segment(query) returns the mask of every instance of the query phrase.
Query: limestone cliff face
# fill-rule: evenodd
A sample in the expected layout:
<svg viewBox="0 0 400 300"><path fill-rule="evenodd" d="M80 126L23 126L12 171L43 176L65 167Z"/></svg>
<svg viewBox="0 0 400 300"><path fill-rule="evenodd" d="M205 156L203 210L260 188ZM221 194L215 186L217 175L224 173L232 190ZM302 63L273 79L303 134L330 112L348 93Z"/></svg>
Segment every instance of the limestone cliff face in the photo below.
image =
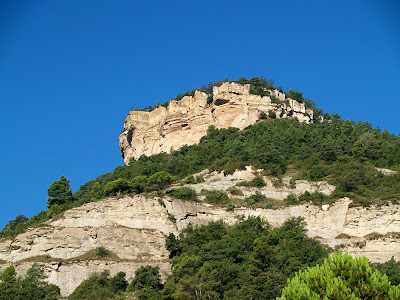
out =
<svg viewBox="0 0 400 300"><path fill-rule="evenodd" d="M0 241L0 259L7 262L0 265L0 271L10 264L15 265L20 275L35 261L42 265L49 277L48 281L59 286L63 295L69 295L90 273L109 269L113 275L120 271L126 272L128 278L133 277L136 269L141 265L159 265L164 279L170 271L170 265L168 259L168 252L165 248L165 237L171 232L177 234L190 223L197 225L206 224L212 221L221 219L228 223L235 223L238 215L251 216L259 216L266 219L273 226L278 226L291 217L301 216L305 218L309 236L317 238L332 247L339 247L354 255L363 255L374 261L385 262L393 256L400 260L400 205L393 205L365 208L348 206L352 200L344 198L331 205L317 206L306 204L278 209L261 209L239 208L232 212L227 212L225 208L218 207L203 203L188 202L167 198L136 196L126 196L122 198L114 198L88 204L66 211L61 219L47 222L45 227L31 229L15 238ZM115 253L121 259L109 261L83 259L81 255L97 247L104 247Z"/></svg>
<svg viewBox="0 0 400 300"><path fill-rule="evenodd" d="M270 91L271 95L262 97L250 94L250 84L243 85L232 82L226 82L219 86L213 86L213 103L207 104L207 94L199 91L195 92L194 96L185 96L179 101L170 100L168 108L161 106L150 112L142 111L131 111L125 119L124 130L119 137L121 153L127 165L132 158L138 159L142 154L150 155L178 149L182 146L196 144L207 132L207 128L211 125L221 128L235 127L242 129L255 123L259 118L261 112L268 113L269 109L275 112L277 118L296 118L303 122L312 122L313 114L312 109L306 109L305 104L286 97L284 93L274 90ZM271 96L275 96L282 103L272 103Z"/></svg>

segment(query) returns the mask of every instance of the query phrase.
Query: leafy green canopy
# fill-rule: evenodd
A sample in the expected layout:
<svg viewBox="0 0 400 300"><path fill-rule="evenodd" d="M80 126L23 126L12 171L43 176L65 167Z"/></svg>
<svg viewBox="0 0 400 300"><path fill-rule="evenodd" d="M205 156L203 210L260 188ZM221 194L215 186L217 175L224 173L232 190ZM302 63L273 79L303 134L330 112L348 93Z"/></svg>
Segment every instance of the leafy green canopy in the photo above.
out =
<svg viewBox="0 0 400 300"><path fill-rule="evenodd" d="M288 280L288 286L282 290L282 296L276 300L287 300L308 299L312 300L327 299L341 299L345 300L370 299L382 300L386 299L391 300L400 299L400 286L392 286L386 275L382 275L379 271L372 269L366 257L354 258L347 253L343 254L340 251L335 253L321 265L310 267L304 271L299 271L294 278Z"/></svg>
<svg viewBox="0 0 400 300"><path fill-rule="evenodd" d="M0 300L18 299L35 300L40 299L51 300L60 298L60 288L52 284L48 284L45 280L46 277L43 270L37 264L33 264L27 271L24 277L17 277L15 269L13 266L6 268L0 275Z"/></svg>
<svg viewBox="0 0 400 300"><path fill-rule="evenodd" d="M178 240L172 233L167 239L166 245L171 254L173 267L173 276L168 279L160 293L164 299L274 299L279 294L287 279L297 271L315 263L327 256L328 252L320 243L307 237L305 233L304 224L300 219L292 219L286 222L282 227L273 229L265 222L259 218L251 217L232 226L228 226L220 222L213 222L205 226L195 228L191 227L186 228Z"/></svg>
<svg viewBox="0 0 400 300"><path fill-rule="evenodd" d="M107 173L81 186L79 191L73 195L73 201L66 201L70 199L68 180L60 179L61 183L51 198L61 199L64 204L53 204L49 212L43 212L30 219L17 224L13 223L0 233L0 236L10 236L23 232L26 228L47 220L51 216L64 210L113 195L153 191L164 187L177 179L183 179L190 175L206 169L222 171L228 174L249 165L264 169L267 175L279 176L290 170L291 174L295 174L294 179L325 180L338 187L330 199L337 199L346 195L355 200L355 204L368 205L372 203L400 202L400 175L385 176L375 169L375 167L385 167L397 170L400 164L400 138L388 132L372 128L371 124L362 122L357 123L342 119L337 115L325 115L324 121L311 124L304 124L294 120L282 119L262 121L241 131L235 128L220 129L210 126L207 136L203 137L198 145L186 146L169 154L163 153L148 157L144 156L130 162L129 166L118 166L113 172Z"/></svg>
<svg viewBox="0 0 400 300"><path fill-rule="evenodd" d="M371 199L400 201L399 175L384 176L373 167L382 167L397 168L400 163L400 138L394 135L372 128L370 124L345 121L336 115L327 116L324 122L312 124L303 124L295 120L282 119L260 122L241 131L235 128L219 129L210 126L207 136L203 137L198 145L186 146L170 154L162 153L149 157L143 156L137 160L132 160L129 166L119 166L115 170L83 185L75 195L79 201L88 201L99 196L92 191L96 187L103 192L103 198L107 193L106 185L120 178L130 181L138 181L137 178L141 178L142 185L140 189L132 188L130 192L143 192L151 184L145 181L158 172L165 172L180 179L204 169L223 171L228 174L249 165L264 169L266 174L278 176L290 169L294 171L296 179L327 180L338 187L335 197L349 196L361 202ZM152 188L159 188L156 184Z"/></svg>
<svg viewBox="0 0 400 300"><path fill-rule="evenodd" d="M93 299L105 300L108 299L115 299L114 295L115 296L119 294L124 291L128 285L128 283L125 279L126 274L123 272L118 272L114 277L110 277L110 273L107 269L99 274L93 274L86 280L82 282L68 298L68 299L72 300Z"/></svg>

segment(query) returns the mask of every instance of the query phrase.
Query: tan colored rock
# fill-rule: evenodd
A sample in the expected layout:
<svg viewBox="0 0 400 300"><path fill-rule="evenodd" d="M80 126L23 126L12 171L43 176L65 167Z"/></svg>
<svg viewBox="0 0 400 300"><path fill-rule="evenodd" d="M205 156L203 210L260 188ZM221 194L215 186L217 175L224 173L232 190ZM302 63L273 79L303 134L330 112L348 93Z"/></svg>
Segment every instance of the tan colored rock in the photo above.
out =
<svg viewBox="0 0 400 300"><path fill-rule="evenodd" d="M250 94L250 85L243 85L232 82L226 82L219 86L214 86L213 91L214 100L212 104L207 104L207 94L199 91L195 92L194 96L185 96L179 101L171 100L167 108L160 106L150 112L140 111L130 111L125 120L124 129L119 138L121 153L127 165L132 158L138 159L142 154L150 155L178 149L184 145L192 145L198 143L202 137L206 135L209 126L213 125L219 128L235 127L242 129L257 122L261 112L275 111L278 118L297 118L303 122L312 122L313 111L305 108L305 104L288 98L282 93L276 90L269 92L282 101L287 100L287 103L276 104L271 102L271 98Z"/></svg>
<svg viewBox="0 0 400 300"><path fill-rule="evenodd" d="M0 241L0 259L8 263L0 265L0 271L12 262L20 272L27 269L40 256L47 255L53 258L53 262L41 262L45 267L49 275L49 281L61 287L63 295L71 293L79 283L87 278L91 272L109 269L112 275L122 270L130 277L140 265L159 265L165 274L169 272L168 253L165 247L165 238L170 232L177 234L189 224L202 225L211 221L222 220L230 225L237 221L237 216L259 216L265 219L273 226L279 226L290 217L303 217L306 223L309 235L332 247L339 247L354 255L363 255L373 261L385 262L393 256L400 260L400 205L391 205L379 207L373 206L366 208L348 206L352 201L346 197L332 204L321 207L310 204L306 204L278 209L263 209L237 208L232 212L228 212L225 208L199 202L180 201L176 199L138 196L126 196L86 204L65 212L63 217L58 220L48 222L45 227L31 229L15 238ZM119 257L121 261L80 261L79 256L98 247L109 249ZM252 178L245 171L236 178Z"/></svg>
<svg viewBox="0 0 400 300"><path fill-rule="evenodd" d="M105 270L110 271L110 276L114 276L119 272L126 272L126 279L130 280L135 277L135 272L139 267L143 265L143 262L127 261L120 262L95 260L89 261L80 261L69 263L64 263L56 260L48 263L38 262L38 263L44 270L48 278L47 282L58 285L62 296L69 296L83 280L88 278L92 273L100 273ZM170 273L170 266L169 262L158 262L156 263L150 262L145 265L159 266L162 281L165 282L166 278ZM18 276L23 276L31 266L33 262L26 261L24 262L14 264ZM4 270L10 264L0 265L0 271Z"/></svg>

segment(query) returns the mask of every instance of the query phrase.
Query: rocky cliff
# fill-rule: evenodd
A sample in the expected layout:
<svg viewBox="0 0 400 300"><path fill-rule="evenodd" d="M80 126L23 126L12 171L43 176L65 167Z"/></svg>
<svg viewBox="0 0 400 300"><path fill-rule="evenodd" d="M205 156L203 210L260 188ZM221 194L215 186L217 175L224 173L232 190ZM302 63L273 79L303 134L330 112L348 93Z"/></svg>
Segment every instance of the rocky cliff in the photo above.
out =
<svg viewBox="0 0 400 300"><path fill-rule="evenodd" d="M59 286L63 295L68 295L85 279L94 271L99 272L106 269L113 275L120 271L126 272L128 278L133 277L136 269L142 265L159 265L164 279L170 271L169 254L165 247L165 238L170 232L177 234L189 224L200 225L217 220L223 220L228 223L237 222L237 216L259 216L266 219L272 226L278 226L291 217L304 217L309 235L334 248L340 248L356 256L363 255L374 261L383 262L389 260L393 255L398 261L400 257L400 205L374 206L368 208L351 207L351 199L344 198L331 205L316 206L309 203L277 209L250 208L240 207L230 213L224 208L201 202L192 202L163 197L138 195L112 198L88 204L66 211L61 218L47 222L43 227L34 228L12 239L3 239L0 243L0 270L12 263L21 275L34 261L43 266L51 282ZM257 190L262 194L280 199L291 193L298 194L308 191L317 191L329 194L336 188L324 182L316 183L300 180L290 183L290 178L283 178L281 186L275 186L266 178L267 185ZM220 173L203 173L206 182L190 185L197 190L206 187L210 190L222 189L228 190L230 185L253 178L254 174L249 169L226 176ZM115 257L100 259L89 256L90 252L99 247L103 247L113 252ZM245 194L255 194L254 188L236 186Z"/></svg>
<svg viewBox="0 0 400 300"><path fill-rule="evenodd" d="M250 84L243 85L233 82L226 82L219 86L213 86L213 103L207 104L208 94L196 90L194 96L185 96L180 101L170 100L168 107L159 106L150 112L131 110L125 120L124 129L119 138L121 153L127 165L132 158L138 159L142 154L149 155L175 150L184 145L191 145L199 142L201 138L206 135L208 126L213 125L220 128L236 127L242 129L255 123L259 118L261 112L274 111L277 118L296 118L303 122L311 122L313 117L313 111L306 108L304 103L300 103L290 98L277 90L270 90L270 96L263 96L250 94Z"/></svg>

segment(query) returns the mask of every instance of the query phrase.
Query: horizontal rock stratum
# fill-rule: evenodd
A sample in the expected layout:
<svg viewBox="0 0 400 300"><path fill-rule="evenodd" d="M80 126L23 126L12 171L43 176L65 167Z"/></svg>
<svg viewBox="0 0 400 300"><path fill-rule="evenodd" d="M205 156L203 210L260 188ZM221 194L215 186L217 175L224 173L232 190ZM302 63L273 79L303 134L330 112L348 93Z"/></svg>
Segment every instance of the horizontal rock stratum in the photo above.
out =
<svg viewBox="0 0 400 300"><path fill-rule="evenodd" d="M194 96L185 96L180 101L170 100L168 107L160 106L149 112L137 110L131 110L125 120L124 129L119 138L121 153L127 165L132 158L138 159L142 155L151 155L178 149L184 145L192 145L198 143L202 137L206 135L208 127L212 125L218 128L235 127L241 129L253 124L258 120L261 112L267 113L271 110L275 112L277 118L296 118L302 122L312 122L314 110L306 108L305 104L289 98L278 90L269 90L271 96L262 96L250 94L250 84L243 85L233 82L226 82L219 86L213 86L213 100L212 104L207 104L207 94L200 91L195 91ZM273 103L272 98L277 98L279 103Z"/></svg>
<svg viewBox="0 0 400 300"><path fill-rule="evenodd" d="M48 276L48 281L59 286L63 295L69 295L92 271L100 272L107 269L114 275L120 271L126 272L128 278L133 277L136 269L143 265L159 265L164 279L170 271L168 252L165 247L165 237L171 232L177 234L190 223L194 225L202 225L219 219L231 224L237 221L237 216L259 216L265 219L273 226L278 226L291 217L303 216L307 224L308 235L315 238L332 247L339 247L353 255L366 257L373 261L385 262L394 255L396 259L400 259L400 205L393 205L365 208L348 206L352 202L346 198L342 199L331 205L322 207L306 204L278 209L263 209L237 208L232 213L223 208L204 203L181 201L176 199L138 196L126 196L122 198L113 198L91 203L66 211L61 219L48 222L45 227L34 228L13 238L0 241L0 259L8 262L0 265L0 271L10 264L14 264L19 274L25 272L34 261L43 266ZM82 255L99 247L103 247L110 250L121 259L108 261L81 259ZM171 215L177 220L172 222Z"/></svg>

